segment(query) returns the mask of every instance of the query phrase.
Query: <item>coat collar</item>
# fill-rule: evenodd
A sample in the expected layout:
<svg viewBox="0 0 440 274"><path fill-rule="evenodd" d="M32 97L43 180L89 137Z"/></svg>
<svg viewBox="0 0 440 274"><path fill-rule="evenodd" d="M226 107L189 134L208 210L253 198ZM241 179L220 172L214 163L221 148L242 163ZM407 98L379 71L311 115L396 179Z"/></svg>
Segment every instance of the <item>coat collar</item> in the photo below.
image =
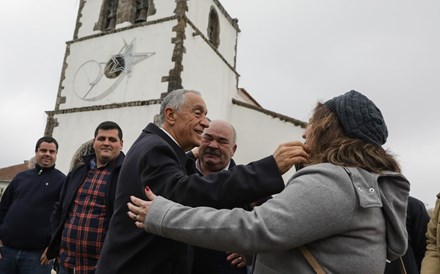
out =
<svg viewBox="0 0 440 274"><path fill-rule="evenodd" d="M186 170L188 174L192 174L196 171L195 166L194 160L188 158L187 156L180 146L173 140L160 128L156 125L152 123L151 123L147 125L147 126L143 131L146 133L151 133L157 135L166 141L167 143L172 149L175 153L180 163Z"/></svg>

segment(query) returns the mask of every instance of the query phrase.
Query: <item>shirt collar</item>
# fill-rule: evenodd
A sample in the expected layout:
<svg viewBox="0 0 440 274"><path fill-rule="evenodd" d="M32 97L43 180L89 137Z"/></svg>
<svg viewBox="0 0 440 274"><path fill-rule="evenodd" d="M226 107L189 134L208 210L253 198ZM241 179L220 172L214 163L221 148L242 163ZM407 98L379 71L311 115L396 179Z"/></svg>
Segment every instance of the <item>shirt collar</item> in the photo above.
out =
<svg viewBox="0 0 440 274"><path fill-rule="evenodd" d="M164 129L161 127L159 128L166 134L180 147L181 147L179 143Z"/></svg>
<svg viewBox="0 0 440 274"><path fill-rule="evenodd" d="M92 169L96 169L98 168L97 163L97 159L95 158L97 157L93 158L89 161L89 168ZM99 168L105 168L112 167L117 160L117 158L108 162L104 165Z"/></svg>
<svg viewBox="0 0 440 274"><path fill-rule="evenodd" d="M36 163L35 166L35 168L37 172L39 175L43 173L43 172L47 172L54 169L55 168L55 164L49 167L43 167Z"/></svg>
<svg viewBox="0 0 440 274"><path fill-rule="evenodd" d="M195 163L196 164L196 168L199 173L203 175L203 174L200 167L200 162L198 158ZM230 162L221 170L217 172L223 171L225 171L229 170L229 167L231 162Z"/></svg>

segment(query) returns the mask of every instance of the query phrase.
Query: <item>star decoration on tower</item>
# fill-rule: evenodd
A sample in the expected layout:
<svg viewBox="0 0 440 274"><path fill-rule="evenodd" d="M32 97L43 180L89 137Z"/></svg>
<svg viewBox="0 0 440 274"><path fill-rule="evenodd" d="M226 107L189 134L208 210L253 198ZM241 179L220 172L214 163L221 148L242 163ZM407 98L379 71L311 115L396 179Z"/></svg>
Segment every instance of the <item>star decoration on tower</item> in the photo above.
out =
<svg viewBox="0 0 440 274"><path fill-rule="evenodd" d="M125 65L124 56L120 54L118 54L111 57L111 62L109 62L109 73L114 73L121 72L125 70Z"/></svg>
<svg viewBox="0 0 440 274"><path fill-rule="evenodd" d="M119 66L115 66L115 69L123 69L123 71L127 74L129 74L132 70L133 66L154 55L156 53L154 52L137 53L133 52L134 50L135 40L134 38L130 44L128 44L124 39L124 45L121 50L119 54L112 57L119 56L123 57L123 58L125 65ZM115 64L119 64L122 62L115 62Z"/></svg>

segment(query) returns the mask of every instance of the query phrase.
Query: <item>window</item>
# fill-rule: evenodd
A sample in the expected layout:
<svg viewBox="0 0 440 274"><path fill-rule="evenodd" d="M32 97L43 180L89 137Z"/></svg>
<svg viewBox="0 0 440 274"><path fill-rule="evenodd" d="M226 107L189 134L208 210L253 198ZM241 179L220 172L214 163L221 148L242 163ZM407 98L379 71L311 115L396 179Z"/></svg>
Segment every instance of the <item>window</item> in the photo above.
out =
<svg viewBox="0 0 440 274"><path fill-rule="evenodd" d="M155 6L153 0L136 0L136 6L135 11L136 11L134 23L139 23L146 22L147 18L147 16L155 14L156 12Z"/></svg>
<svg viewBox="0 0 440 274"><path fill-rule="evenodd" d="M104 21L104 30L110 30L114 29L116 25L116 21L117 17L116 18L118 5L118 0L108 0L107 3L106 11Z"/></svg>
<svg viewBox="0 0 440 274"><path fill-rule="evenodd" d="M219 29L219 18L217 12L214 7L211 7L209 18L207 33L208 39L211 44L216 48L218 47L220 42L219 35L220 30Z"/></svg>
<svg viewBox="0 0 440 274"><path fill-rule="evenodd" d="M149 2L148 0L136 0L136 10L135 23L138 23L145 22L147 18Z"/></svg>

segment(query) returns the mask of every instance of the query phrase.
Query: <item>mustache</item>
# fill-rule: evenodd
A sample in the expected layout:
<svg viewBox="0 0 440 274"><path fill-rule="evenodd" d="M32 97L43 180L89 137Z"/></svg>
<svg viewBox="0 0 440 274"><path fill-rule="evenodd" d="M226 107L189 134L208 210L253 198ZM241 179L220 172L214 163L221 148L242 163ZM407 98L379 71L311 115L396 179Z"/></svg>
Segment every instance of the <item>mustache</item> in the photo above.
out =
<svg viewBox="0 0 440 274"><path fill-rule="evenodd" d="M220 151L217 149L207 147L207 149L206 147L203 151L204 154L210 154L215 155L220 157L221 155L220 156Z"/></svg>

